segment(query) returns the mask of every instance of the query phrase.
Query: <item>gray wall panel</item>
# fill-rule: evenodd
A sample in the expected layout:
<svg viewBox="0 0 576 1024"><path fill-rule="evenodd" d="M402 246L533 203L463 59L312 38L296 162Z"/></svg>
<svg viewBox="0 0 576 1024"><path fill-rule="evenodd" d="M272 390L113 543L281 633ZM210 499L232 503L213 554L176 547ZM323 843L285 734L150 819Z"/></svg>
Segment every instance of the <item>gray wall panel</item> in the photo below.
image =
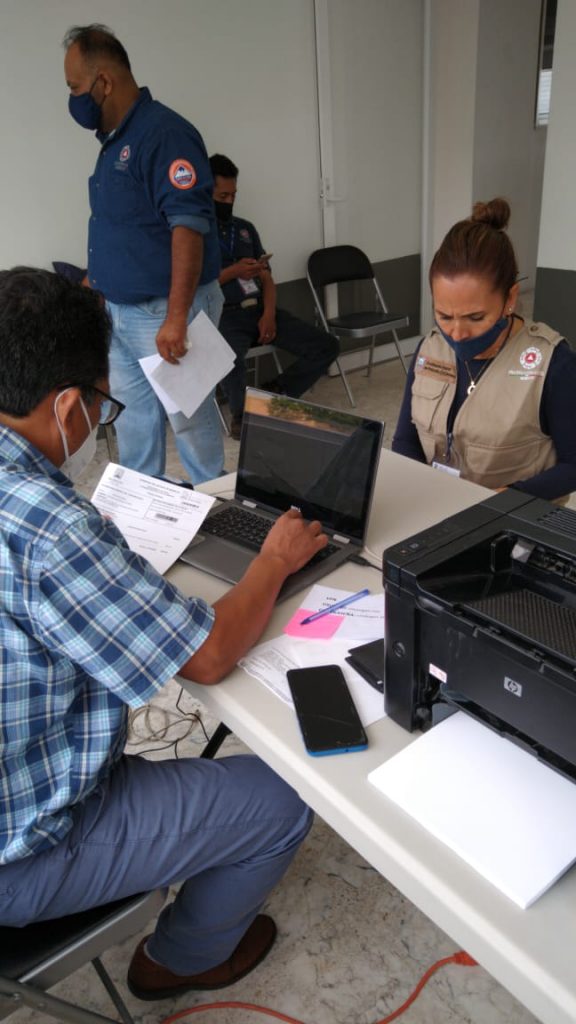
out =
<svg viewBox="0 0 576 1024"><path fill-rule="evenodd" d="M546 323L566 337L572 348L576 349L576 271L537 267L534 309L534 319Z"/></svg>

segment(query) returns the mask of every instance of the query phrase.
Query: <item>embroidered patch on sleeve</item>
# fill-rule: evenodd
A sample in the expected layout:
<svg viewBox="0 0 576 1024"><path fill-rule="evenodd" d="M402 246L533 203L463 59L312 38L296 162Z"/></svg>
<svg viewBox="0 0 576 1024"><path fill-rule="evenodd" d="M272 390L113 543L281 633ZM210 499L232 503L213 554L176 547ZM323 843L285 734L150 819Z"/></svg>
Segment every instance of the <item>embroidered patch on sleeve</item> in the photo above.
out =
<svg viewBox="0 0 576 1024"><path fill-rule="evenodd" d="M191 163L184 159L177 159L172 162L169 171L169 179L172 185L177 188L183 190L189 189L193 187L197 181L197 177L195 169Z"/></svg>

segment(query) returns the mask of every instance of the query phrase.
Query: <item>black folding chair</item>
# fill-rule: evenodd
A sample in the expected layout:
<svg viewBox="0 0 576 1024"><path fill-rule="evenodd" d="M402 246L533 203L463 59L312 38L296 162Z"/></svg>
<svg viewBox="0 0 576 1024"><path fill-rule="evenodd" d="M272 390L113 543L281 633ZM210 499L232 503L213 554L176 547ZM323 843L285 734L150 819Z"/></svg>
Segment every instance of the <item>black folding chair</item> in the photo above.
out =
<svg viewBox="0 0 576 1024"><path fill-rule="evenodd" d="M369 259L361 249L351 245L337 245L313 251L308 260L307 276L319 319L326 331L337 336L341 342L356 342L370 339L368 345L352 345L353 349L368 349L367 375L371 373L376 336L386 333L391 333L404 370L407 374L408 367L400 346L397 330L409 325L408 315L389 312ZM327 317L324 299L324 288L332 284L340 284L355 281L372 281L376 310L362 308L333 317ZM340 360L335 360L351 405L355 405L349 384Z"/></svg>
<svg viewBox="0 0 576 1024"><path fill-rule="evenodd" d="M150 919L158 915L166 895L166 889L136 895L59 919L35 923L22 928L0 927L0 1020L24 1006L74 1024L117 1024L116 1020L50 995L47 990L85 964L91 962L124 1024L135 1024L121 996L100 959L101 954L141 930Z"/></svg>

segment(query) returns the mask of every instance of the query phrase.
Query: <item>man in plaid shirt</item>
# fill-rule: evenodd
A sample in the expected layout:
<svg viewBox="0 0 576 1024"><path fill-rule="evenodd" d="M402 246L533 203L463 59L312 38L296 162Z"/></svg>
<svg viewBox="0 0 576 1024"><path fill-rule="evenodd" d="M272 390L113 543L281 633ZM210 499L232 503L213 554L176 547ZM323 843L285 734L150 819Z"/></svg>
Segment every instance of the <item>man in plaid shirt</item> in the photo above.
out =
<svg viewBox="0 0 576 1024"><path fill-rule="evenodd" d="M282 875L310 826L311 814L294 792L255 757L152 762L123 755L128 709L142 706L176 673L204 685L219 682L262 633L283 581L327 542L318 523L305 524L294 510L281 517L241 582L211 607L199 598L187 598L128 547L117 529L73 489L71 480L94 454L98 422L112 422L123 409L107 392L109 318L94 293L46 271L18 268L0 275L0 924L17 926L58 917L148 889L183 882L175 901L162 912L154 932L137 947L127 976L130 989L142 999L155 999L192 989L222 988L248 973L265 957L275 938L274 921L258 912L269 891Z"/></svg>

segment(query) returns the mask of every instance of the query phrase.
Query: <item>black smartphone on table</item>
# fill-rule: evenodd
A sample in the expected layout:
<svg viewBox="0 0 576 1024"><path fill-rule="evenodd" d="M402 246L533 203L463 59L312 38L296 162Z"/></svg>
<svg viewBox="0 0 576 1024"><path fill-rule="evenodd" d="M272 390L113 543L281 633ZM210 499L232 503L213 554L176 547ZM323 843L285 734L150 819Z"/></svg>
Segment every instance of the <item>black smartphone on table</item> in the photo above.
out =
<svg viewBox="0 0 576 1024"><path fill-rule="evenodd" d="M306 749L313 756L352 752L366 749L368 741L343 673L337 664L290 670L286 674Z"/></svg>

